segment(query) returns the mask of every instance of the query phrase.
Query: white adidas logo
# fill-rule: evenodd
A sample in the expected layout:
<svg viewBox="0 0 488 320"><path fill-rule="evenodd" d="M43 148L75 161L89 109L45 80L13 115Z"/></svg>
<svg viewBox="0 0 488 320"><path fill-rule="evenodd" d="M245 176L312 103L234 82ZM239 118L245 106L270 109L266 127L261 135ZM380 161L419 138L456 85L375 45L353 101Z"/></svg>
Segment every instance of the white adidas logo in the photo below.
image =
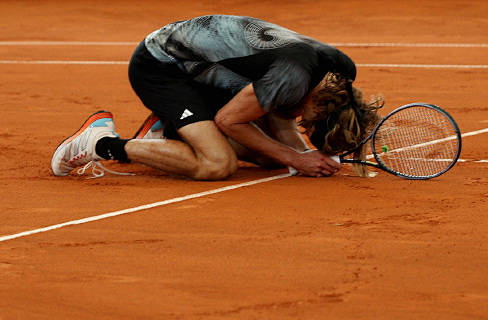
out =
<svg viewBox="0 0 488 320"><path fill-rule="evenodd" d="M180 118L180 120L181 120L193 115L193 113L187 109L185 109Z"/></svg>

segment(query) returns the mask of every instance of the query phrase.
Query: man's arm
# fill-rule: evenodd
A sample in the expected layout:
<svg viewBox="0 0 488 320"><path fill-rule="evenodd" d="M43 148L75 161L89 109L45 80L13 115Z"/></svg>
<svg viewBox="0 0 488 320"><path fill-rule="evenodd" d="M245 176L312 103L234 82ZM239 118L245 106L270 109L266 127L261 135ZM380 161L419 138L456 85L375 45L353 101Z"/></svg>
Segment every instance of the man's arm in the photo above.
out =
<svg viewBox="0 0 488 320"><path fill-rule="evenodd" d="M291 147L295 150L299 152L303 152L309 149L309 147L303 138L301 133L299 131L295 117L291 119L286 119L280 116L274 112L269 112L266 116L266 122L270 132L272 136L276 138L280 142L286 145Z"/></svg>
<svg viewBox="0 0 488 320"><path fill-rule="evenodd" d="M296 151L288 146L270 138L264 134L258 129L249 123L261 117L266 113L261 107L254 92L252 83L243 89L216 114L215 121L218 126L225 134L246 147L267 156L284 165L296 168L301 173L311 176L320 176L329 175L337 171L341 166L320 152L313 152L302 154Z"/></svg>

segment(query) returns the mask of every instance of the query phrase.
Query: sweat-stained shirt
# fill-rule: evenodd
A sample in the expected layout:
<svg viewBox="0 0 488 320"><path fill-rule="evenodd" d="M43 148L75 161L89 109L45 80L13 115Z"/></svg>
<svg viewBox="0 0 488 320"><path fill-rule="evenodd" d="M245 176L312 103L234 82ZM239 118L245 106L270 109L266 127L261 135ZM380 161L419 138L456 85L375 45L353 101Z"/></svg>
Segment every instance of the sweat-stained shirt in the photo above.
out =
<svg viewBox="0 0 488 320"><path fill-rule="evenodd" d="M285 116L294 114L300 106L300 103L323 78L327 72L338 73L350 80L355 80L356 70L354 62L340 50L316 40L271 23L250 17L222 15L210 15L172 23L148 35L145 39L146 48L155 58L164 63L175 64L196 81L220 89L233 96L251 82L261 107L267 112L275 110Z"/></svg>

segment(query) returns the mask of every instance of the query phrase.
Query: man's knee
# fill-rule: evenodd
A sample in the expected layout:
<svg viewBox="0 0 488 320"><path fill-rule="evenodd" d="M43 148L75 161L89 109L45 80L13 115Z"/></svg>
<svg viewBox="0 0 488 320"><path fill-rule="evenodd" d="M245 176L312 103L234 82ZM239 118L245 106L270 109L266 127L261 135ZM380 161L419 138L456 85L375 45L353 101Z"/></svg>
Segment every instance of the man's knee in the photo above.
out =
<svg viewBox="0 0 488 320"><path fill-rule="evenodd" d="M237 158L235 153L226 138L213 122L215 121L202 121L190 124L179 129L178 133L192 148L196 157L195 170L192 170L191 177L198 180L218 180L227 178L235 172L237 168Z"/></svg>
<svg viewBox="0 0 488 320"><path fill-rule="evenodd" d="M236 171L238 166L237 159L233 156L226 156L224 157L220 157L220 159L203 159L200 161L200 165L198 169L197 169L193 178L197 180L220 180L225 179L232 175Z"/></svg>

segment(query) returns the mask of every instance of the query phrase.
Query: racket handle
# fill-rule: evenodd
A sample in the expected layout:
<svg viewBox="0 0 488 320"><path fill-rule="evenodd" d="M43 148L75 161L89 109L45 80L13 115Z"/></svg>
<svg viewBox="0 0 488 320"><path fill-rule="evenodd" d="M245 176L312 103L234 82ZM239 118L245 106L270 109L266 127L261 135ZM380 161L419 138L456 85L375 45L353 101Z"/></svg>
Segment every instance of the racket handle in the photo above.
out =
<svg viewBox="0 0 488 320"><path fill-rule="evenodd" d="M331 158L331 159L338 163L341 163L341 160L339 156L335 155L329 157Z"/></svg>
<svg viewBox="0 0 488 320"><path fill-rule="evenodd" d="M291 176L293 176L298 175L298 171L294 168L290 166L288 166L288 169Z"/></svg>

